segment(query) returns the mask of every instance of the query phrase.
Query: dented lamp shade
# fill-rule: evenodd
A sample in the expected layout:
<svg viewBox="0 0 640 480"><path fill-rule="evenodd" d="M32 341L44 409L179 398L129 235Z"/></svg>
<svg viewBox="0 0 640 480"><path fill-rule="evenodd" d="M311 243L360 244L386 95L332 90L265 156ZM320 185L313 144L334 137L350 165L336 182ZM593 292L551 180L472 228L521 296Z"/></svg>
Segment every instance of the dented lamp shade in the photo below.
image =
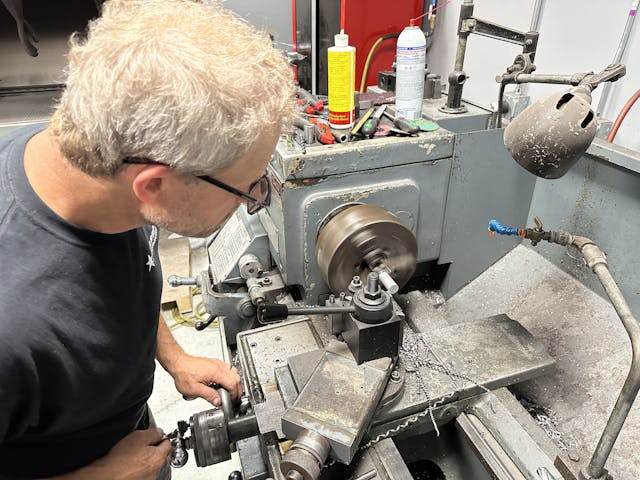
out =
<svg viewBox="0 0 640 480"><path fill-rule="evenodd" d="M589 88L585 86L577 86L563 93L556 93L535 102L514 119L506 128L504 134L504 143L514 160L524 168L539 177L547 179L556 179L562 177L585 152L595 137L597 127L595 115L590 106L591 96Z"/></svg>

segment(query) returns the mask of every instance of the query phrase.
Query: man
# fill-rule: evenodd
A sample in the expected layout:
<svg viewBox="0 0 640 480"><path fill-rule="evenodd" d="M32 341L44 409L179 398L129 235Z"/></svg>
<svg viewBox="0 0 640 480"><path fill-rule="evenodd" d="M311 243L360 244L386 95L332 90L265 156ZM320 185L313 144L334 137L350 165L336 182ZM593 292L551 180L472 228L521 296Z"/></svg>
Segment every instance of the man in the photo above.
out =
<svg viewBox="0 0 640 480"><path fill-rule="evenodd" d="M156 248L158 226L188 236L205 236L214 230L244 201L251 213L264 206L269 194L269 181L263 176L283 123L291 119L292 91L290 70L282 55L246 24L215 5L178 0L112 0L105 3L101 18L91 23L87 38L71 37L66 89L47 128L23 128L0 140L0 261L6 278L0 293L0 478L121 479L154 479L165 465L171 448L159 429L150 429L146 402L152 390L155 354L182 394L202 397L217 405L220 400L211 383L223 386L237 399L242 394L237 371L219 360L190 356L179 347L159 315L161 275Z"/></svg>

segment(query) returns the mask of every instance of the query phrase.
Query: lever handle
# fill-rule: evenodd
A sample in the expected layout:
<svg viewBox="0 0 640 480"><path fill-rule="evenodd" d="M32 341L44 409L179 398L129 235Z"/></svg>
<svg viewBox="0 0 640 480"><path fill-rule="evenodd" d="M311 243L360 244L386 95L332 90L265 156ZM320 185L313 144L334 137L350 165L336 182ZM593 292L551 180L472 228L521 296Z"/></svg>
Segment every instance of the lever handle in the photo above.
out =
<svg viewBox="0 0 640 480"><path fill-rule="evenodd" d="M197 279L194 277L182 277L175 275L170 275L167 279L168 284L172 287L187 286L197 286Z"/></svg>
<svg viewBox="0 0 640 480"><path fill-rule="evenodd" d="M339 313L356 313L356 308L352 305L318 306L289 307L283 304L262 304L258 309L257 314L258 320L262 323L269 323L278 320L282 320L291 315L325 315Z"/></svg>
<svg viewBox="0 0 640 480"><path fill-rule="evenodd" d="M602 71L596 74L589 74L579 83L582 85L586 85L593 91L600 83L607 82L614 82L618 80L626 74L626 66L623 64L613 64L608 66Z"/></svg>

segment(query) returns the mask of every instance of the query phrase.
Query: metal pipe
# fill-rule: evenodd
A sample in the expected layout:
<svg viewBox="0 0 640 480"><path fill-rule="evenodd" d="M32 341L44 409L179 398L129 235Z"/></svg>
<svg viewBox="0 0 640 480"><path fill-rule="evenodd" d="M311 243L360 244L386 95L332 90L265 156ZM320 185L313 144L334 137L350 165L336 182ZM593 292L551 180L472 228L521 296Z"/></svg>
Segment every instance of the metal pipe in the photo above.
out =
<svg viewBox="0 0 640 480"><path fill-rule="evenodd" d="M466 111L466 108L462 107L461 103L463 84L466 78L463 71L468 37L471 32L463 31L463 22L473 15L473 0L463 0L461 8L458 29L458 46L456 52L454 67L454 71L449 76L449 88L447 102L445 106L446 110L452 113L457 110L460 113Z"/></svg>
<svg viewBox="0 0 640 480"><path fill-rule="evenodd" d="M337 305L335 306L318 306L290 307L288 309L288 315L324 315L342 313L355 313L355 307L352 305L341 306Z"/></svg>
<svg viewBox="0 0 640 480"><path fill-rule="evenodd" d="M461 14L458 27L459 37L458 52L457 50L454 70L459 71L463 70L467 39L469 35L469 32L462 32L462 22L473 15L473 7L474 3L473 0L463 0L461 10Z"/></svg>
<svg viewBox="0 0 640 480"><path fill-rule="evenodd" d="M545 2L545 0L536 0L533 11L529 30L537 32L539 29L540 23Z"/></svg>
<svg viewBox="0 0 640 480"><path fill-rule="evenodd" d="M454 71L462 71L464 67L464 59L465 59L467 43L469 34L463 34L459 35L458 42L458 46L456 52L456 56L454 64Z"/></svg>
<svg viewBox="0 0 640 480"><path fill-rule="evenodd" d="M620 63L627 47L630 34L632 30L640 0L633 0L618 47L614 56L613 64ZM604 87L596 111L598 117L601 117L609 97L611 86L608 82Z"/></svg>
<svg viewBox="0 0 640 480"><path fill-rule="evenodd" d="M514 83L518 84L523 83L536 83L555 84L572 85L576 86L588 75L584 73L570 75L550 74L527 74L523 73L521 74L513 74L498 76L497 80L501 83L509 84Z"/></svg>
<svg viewBox="0 0 640 480"><path fill-rule="evenodd" d="M458 48L457 46L456 56L454 64L454 71L463 71L467 45L468 41L469 33L459 35Z"/></svg>
<svg viewBox="0 0 640 480"><path fill-rule="evenodd" d="M542 15L545 4L545 0L536 0L534 6L529 30L532 31L537 32L539 31ZM529 89L529 85L522 85L518 84L516 91L524 95L528 94Z"/></svg>
<svg viewBox="0 0 640 480"><path fill-rule="evenodd" d="M640 325L631 310L605 263L598 263L593 266L593 271L597 275L626 330L631 341L632 351L632 360L630 370L609 419L587 468L587 473L596 479L604 475L604 466L608 458L630 410L640 389Z"/></svg>

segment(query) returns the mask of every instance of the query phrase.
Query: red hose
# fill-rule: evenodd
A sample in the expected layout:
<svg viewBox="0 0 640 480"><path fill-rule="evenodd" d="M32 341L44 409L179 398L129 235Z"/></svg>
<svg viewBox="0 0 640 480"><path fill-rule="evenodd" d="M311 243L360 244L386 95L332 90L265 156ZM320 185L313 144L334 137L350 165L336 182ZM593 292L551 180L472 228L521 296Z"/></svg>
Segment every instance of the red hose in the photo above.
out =
<svg viewBox="0 0 640 480"><path fill-rule="evenodd" d="M607 141L612 143L623 121L630 110L634 104L640 97L640 90L638 90L627 102L622 109L618 115L612 127L607 140Z"/></svg>

